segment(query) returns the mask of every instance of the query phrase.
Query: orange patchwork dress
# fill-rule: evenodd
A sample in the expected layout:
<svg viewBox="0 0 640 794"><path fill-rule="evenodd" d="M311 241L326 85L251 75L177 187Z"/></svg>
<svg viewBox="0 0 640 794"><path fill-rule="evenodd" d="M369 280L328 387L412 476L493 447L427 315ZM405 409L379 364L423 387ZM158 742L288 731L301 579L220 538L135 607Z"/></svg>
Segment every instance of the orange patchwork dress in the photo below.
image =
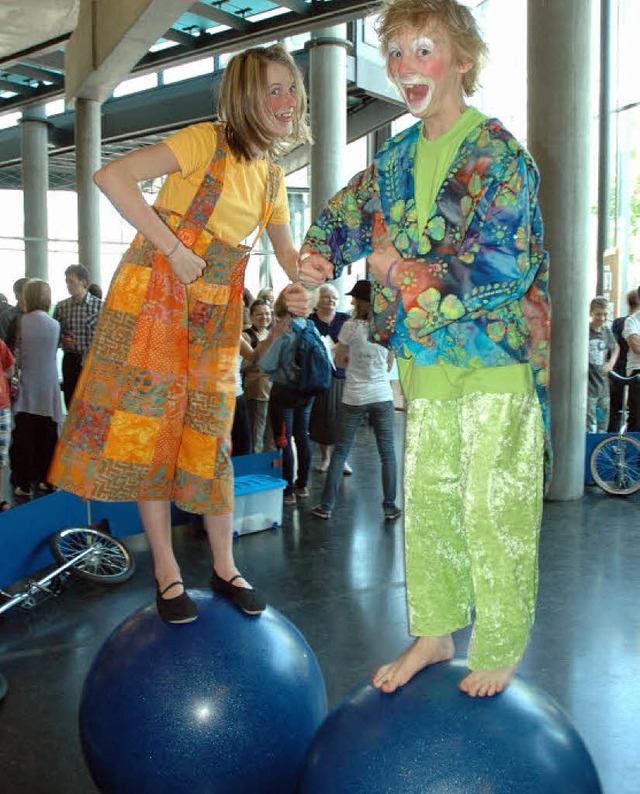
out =
<svg viewBox="0 0 640 794"><path fill-rule="evenodd" d="M204 274L188 287L178 282L163 254L138 233L115 273L49 472L49 481L81 497L107 501L172 500L182 509L200 514L225 514L233 508L233 470L230 458L230 436L235 404L237 362L241 329L244 273L250 248L238 241L229 242L217 235L216 225L241 240L260 225L258 236L269 222L288 223L289 217L281 169L265 162L242 165L228 150L222 125L205 124L185 129L166 141L181 163L181 173L170 176L158 197L155 209L183 242L207 262ZM211 145L215 153L203 173L191 170L198 160L189 131L194 130L197 144ZM175 209L185 197L177 198L183 183L201 180L183 213ZM234 180L226 219L217 213L224 197L225 177ZM233 190L237 200L244 200L242 219L234 209Z"/></svg>

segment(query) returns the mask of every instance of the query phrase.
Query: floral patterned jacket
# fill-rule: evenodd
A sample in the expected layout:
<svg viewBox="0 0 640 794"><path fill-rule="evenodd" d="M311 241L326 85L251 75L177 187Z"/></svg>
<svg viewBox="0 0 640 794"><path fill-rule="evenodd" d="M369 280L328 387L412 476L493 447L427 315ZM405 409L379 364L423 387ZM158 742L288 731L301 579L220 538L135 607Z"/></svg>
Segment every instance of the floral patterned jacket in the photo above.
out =
<svg viewBox="0 0 640 794"><path fill-rule="evenodd" d="M550 305L548 295L548 256L543 247L543 227L537 199L539 176L531 156L496 119L487 119L471 131L462 143L438 193L425 229L418 228L414 186L414 163L421 122L388 140L370 167L355 176L332 200L308 231L305 243L334 263L336 277L352 262L369 254L377 241L387 235L403 258L394 269L400 289L393 289L374 282L374 322L371 339L392 348L399 357L412 356L419 365L445 362L459 367L482 368L530 362L548 432L548 384Z"/></svg>

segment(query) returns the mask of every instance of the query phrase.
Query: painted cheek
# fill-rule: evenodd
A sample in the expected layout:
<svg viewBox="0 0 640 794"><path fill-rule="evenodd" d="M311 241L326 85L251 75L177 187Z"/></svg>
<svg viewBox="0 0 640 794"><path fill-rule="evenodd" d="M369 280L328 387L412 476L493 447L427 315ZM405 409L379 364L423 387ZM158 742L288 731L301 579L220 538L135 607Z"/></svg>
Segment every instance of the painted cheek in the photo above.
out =
<svg viewBox="0 0 640 794"><path fill-rule="evenodd" d="M443 64L442 60L438 59L432 59L426 66L424 70L425 75L436 79L440 77L443 71Z"/></svg>

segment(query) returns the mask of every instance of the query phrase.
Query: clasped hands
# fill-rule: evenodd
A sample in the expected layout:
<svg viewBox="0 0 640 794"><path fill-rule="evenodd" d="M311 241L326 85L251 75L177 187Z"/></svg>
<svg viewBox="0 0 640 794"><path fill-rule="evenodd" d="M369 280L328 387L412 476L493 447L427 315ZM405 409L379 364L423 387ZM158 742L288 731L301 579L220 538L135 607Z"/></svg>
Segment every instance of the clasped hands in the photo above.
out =
<svg viewBox="0 0 640 794"><path fill-rule="evenodd" d="M298 280L285 289L288 310L292 314L307 317L314 307L310 303L315 297L313 290L320 286L328 279L332 278L334 273L333 264L322 255L304 246L302 247L298 260ZM403 259L391 241L385 236L374 240L374 247L372 252L367 258L369 272L381 284L393 287L398 285L393 271L396 265Z"/></svg>

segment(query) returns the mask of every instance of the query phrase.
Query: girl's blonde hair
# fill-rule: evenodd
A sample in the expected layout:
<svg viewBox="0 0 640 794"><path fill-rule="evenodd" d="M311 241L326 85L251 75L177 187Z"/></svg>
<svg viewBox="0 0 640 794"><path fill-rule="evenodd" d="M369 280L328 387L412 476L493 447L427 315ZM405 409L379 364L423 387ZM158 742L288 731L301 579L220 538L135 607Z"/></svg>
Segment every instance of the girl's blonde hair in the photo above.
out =
<svg viewBox="0 0 640 794"><path fill-rule="evenodd" d="M471 68L461 75L463 94L470 97L479 87L479 75L488 57L488 49L470 9L454 0L383 0L381 13L376 24L376 29L381 42L381 48L384 56L388 57L390 42L401 29L413 28L419 31L429 27L435 27L445 32L450 40L458 66L468 62L472 64Z"/></svg>
<svg viewBox="0 0 640 794"><path fill-rule="evenodd" d="M231 151L240 161L250 161L256 157L256 149L276 159L295 145L312 141L305 119L307 98L301 73L292 57L283 45L279 43L271 46L250 48L234 56L226 66L221 83L218 101L218 116L226 125L227 138ZM269 63L278 63L288 68L295 86L296 102L293 114L293 133L285 139L281 137L268 127L266 111L269 93L268 70Z"/></svg>
<svg viewBox="0 0 640 794"><path fill-rule="evenodd" d="M25 285L23 289L22 297L25 313L28 313L37 310L48 312L51 306L51 290L49 285L46 281L39 279L30 279Z"/></svg>

